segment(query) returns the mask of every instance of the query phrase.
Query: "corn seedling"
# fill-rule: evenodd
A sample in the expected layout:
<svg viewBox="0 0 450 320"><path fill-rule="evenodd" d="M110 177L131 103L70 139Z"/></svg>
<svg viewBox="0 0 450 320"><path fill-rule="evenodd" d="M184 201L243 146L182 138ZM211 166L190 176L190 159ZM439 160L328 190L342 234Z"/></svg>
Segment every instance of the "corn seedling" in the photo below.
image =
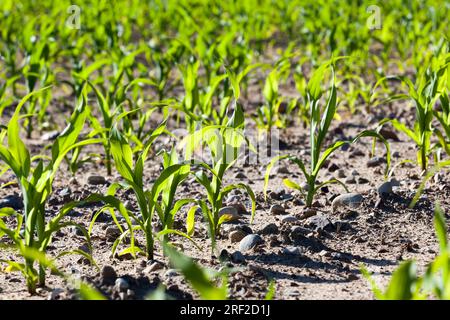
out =
<svg viewBox="0 0 450 320"><path fill-rule="evenodd" d="M163 247L168 256L172 266L180 270L187 282L189 282L192 287L200 296L203 300L226 300L228 296L227 280L228 276L226 270L221 272L205 269L193 261L193 259L184 255L168 244ZM217 278L221 278L221 285L214 284Z"/></svg>
<svg viewBox="0 0 450 320"><path fill-rule="evenodd" d="M323 151L324 144L328 131L337 109L337 89L335 85L334 64L335 59L322 65L315 71L308 84L307 90L311 116L310 121L310 150L311 158L309 170L307 169L303 161L295 156L285 155L281 155L272 159L268 166L265 175L264 192L266 196L270 172L275 163L283 159L287 159L295 163L299 168L305 177L308 190L304 190L300 185L289 179L282 180L286 186L297 190L303 195L306 200L306 204L309 208L312 205L314 197L318 190L327 184L338 183L346 188L344 184L336 179L328 180L316 186L316 182L318 175L325 162L331 154L346 144L353 143L363 137L371 137L380 139L385 144L387 151L387 171L390 163L390 157L389 146L385 139L377 133L373 131L364 131L359 134L351 141L338 141ZM331 86L325 108L321 108L319 104L322 94L322 90L320 84L325 75L325 71L331 66L332 74Z"/></svg>
<svg viewBox="0 0 450 320"><path fill-rule="evenodd" d="M180 163L170 164L176 159L172 153L170 160L165 156L165 165L167 166L156 180L150 190L145 189L143 178L144 165L153 142L165 131L165 121L154 130L135 161L133 161L132 149L129 143L117 128L113 128L110 135L111 151L116 169L125 181L124 184L115 183L111 185L106 196L92 195L86 201L103 201L106 205L94 215L89 231L91 232L94 223L99 214L108 209L122 234L113 244L113 255L115 254L117 246L129 235L131 239L130 246L120 252L119 255L130 254L134 256L142 251L149 259L153 259L154 245L154 234L152 223L155 211L157 212L164 228L158 235L177 234L190 239L188 235L176 230L171 229L174 215L185 204L182 200L174 204L174 198L177 186L189 174L189 165ZM140 210L140 214L135 214L126 208L122 202L115 197L116 192L121 188L131 189L134 193ZM145 251L135 245L134 233L140 229L145 234L146 244ZM118 211L127 223L128 229L124 231L115 216L114 210ZM162 203L157 202L161 194ZM133 220L136 225L132 225Z"/></svg>
<svg viewBox="0 0 450 320"><path fill-rule="evenodd" d="M398 79L408 87L408 94L395 95L388 99L389 101L406 98L413 100L416 113L416 117L413 128L408 128L407 126L396 119L385 119L380 122L380 127L386 123L391 123L395 129L407 135L416 145L418 149L417 154L417 161L422 171L428 170L429 157L431 150L431 139L433 131L432 125L433 115L433 109L437 101L441 96L442 91L446 84L446 71L448 67L448 62L442 62L437 60L435 64L429 68L420 70L414 85L410 79L404 76L386 77L381 79L375 87L377 87L380 81L384 81L387 79Z"/></svg>
<svg viewBox="0 0 450 320"><path fill-rule="evenodd" d="M19 249L20 254L24 255L29 248L44 253L51 239L53 233L63 227L70 225L75 225L84 231L82 227L70 222L66 223L60 221L63 216L67 214L68 210L63 210L54 218L47 222L45 209L47 201L52 191L52 184L61 162L69 151L80 146L99 142L99 139L90 139L77 142L79 134L83 127L87 114L85 106L86 102L83 98L71 117L69 124L59 136L53 145L49 161L46 165L42 156L31 157L29 151L20 137L20 112L23 106L32 95L39 93L47 88L29 94L21 100L8 124L7 130L3 130L1 134L2 142L7 135L8 146L0 145L0 157L15 174L22 192L24 208L23 215L17 213L13 210L2 211L2 216L8 216L15 217L17 221L16 229L9 229L3 221L1 221L0 233L8 236ZM41 285L45 285L45 269L43 265L39 265L39 275L36 271L34 265L36 260L32 257L25 257L25 264L17 266L25 276L29 293L35 293L37 281ZM32 162L37 162L35 167L31 168ZM19 232L24 224L24 233Z"/></svg>
<svg viewBox="0 0 450 320"><path fill-rule="evenodd" d="M219 211L222 207L224 197L234 189L240 188L246 191L250 197L252 202L252 222L255 211L255 196L252 190L248 185L241 183L224 186L223 179L227 171L237 160L240 152L240 148L247 141L243 135L244 121L244 115L241 107L237 104L232 116L228 121L226 126L207 126L200 129L187 137L182 141L182 146L186 146L185 155L185 159L201 167L195 174L195 179L206 189L208 206L204 200L199 201L199 205L204 216L208 224L208 230L212 243L212 248L215 249L215 240L219 232L221 224L228 221L231 217L227 215L219 216ZM206 142L209 149L212 163L210 165L204 161L195 161L193 154L194 150Z"/></svg>

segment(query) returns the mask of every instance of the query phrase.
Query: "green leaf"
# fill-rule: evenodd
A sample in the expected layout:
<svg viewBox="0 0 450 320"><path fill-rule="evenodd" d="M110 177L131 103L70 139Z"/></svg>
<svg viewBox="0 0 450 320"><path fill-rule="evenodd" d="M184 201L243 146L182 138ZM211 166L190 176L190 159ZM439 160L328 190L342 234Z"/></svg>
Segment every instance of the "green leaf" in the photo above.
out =
<svg viewBox="0 0 450 320"><path fill-rule="evenodd" d="M447 249L448 244L447 243L447 228L445 222L444 214L439 204L437 202L435 206L434 222L437 238L439 239L440 249L441 252L445 252Z"/></svg>
<svg viewBox="0 0 450 320"><path fill-rule="evenodd" d="M190 258L180 253L170 245L165 244L164 247L166 253L167 253L171 263L176 269L179 269L184 276L186 280L190 283L194 290L198 292L202 299L211 300L225 300L227 297L227 283L224 278L220 287L214 286L214 281L205 270L198 265Z"/></svg>

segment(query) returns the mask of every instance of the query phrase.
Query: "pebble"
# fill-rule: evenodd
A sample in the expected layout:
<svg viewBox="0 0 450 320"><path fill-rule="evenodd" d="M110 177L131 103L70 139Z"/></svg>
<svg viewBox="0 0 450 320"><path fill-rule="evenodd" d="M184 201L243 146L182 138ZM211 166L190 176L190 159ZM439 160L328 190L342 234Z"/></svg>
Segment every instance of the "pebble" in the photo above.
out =
<svg viewBox="0 0 450 320"><path fill-rule="evenodd" d="M247 179L247 177L243 172L239 172L235 174L234 178L237 179Z"/></svg>
<svg viewBox="0 0 450 320"><path fill-rule="evenodd" d="M233 243L239 242L247 235L244 231L237 229L239 230L235 230L229 233L229 240Z"/></svg>
<svg viewBox="0 0 450 320"><path fill-rule="evenodd" d="M155 261L152 263L144 269L144 273L146 274L154 272L160 270L164 268L164 266L161 262L157 261Z"/></svg>
<svg viewBox="0 0 450 320"><path fill-rule="evenodd" d="M88 184L93 185L102 185L107 184L106 180L103 176L95 175L90 175L87 180Z"/></svg>
<svg viewBox="0 0 450 320"><path fill-rule="evenodd" d="M341 207L345 207L347 206L352 208L356 208L360 206L364 199L362 195L358 193L346 193L348 194L343 194L336 197L332 202L332 206L333 212L337 209Z"/></svg>
<svg viewBox="0 0 450 320"><path fill-rule="evenodd" d="M237 210L238 215L247 215L248 213L248 212L245 206L241 203L233 203L228 206L233 207Z"/></svg>
<svg viewBox="0 0 450 320"><path fill-rule="evenodd" d="M17 195L8 195L0 200L0 208L11 208L15 210L19 210L23 208L23 202L21 197Z"/></svg>
<svg viewBox="0 0 450 320"><path fill-rule="evenodd" d="M120 292L126 292L129 288L129 283L123 278L117 278L115 282L115 289Z"/></svg>
<svg viewBox="0 0 450 320"><path fill-rule="evenodd" d="M279 233L279 230L276 224L272 223L271 223L264 226L259 233L264 235L277 234Z"/></svg>
<svg viewBox="0 0 450 320"><path fill-rule="evenodd" d="M59 132L55 130L56 131L50 131L45 133L41 136L41 140L44 141L50 141L54 140L59 136Z"/></svg>
<svg viewBox="0 0 450 320"><path fill-rule="evenodd" d="M291 256L301 255L302 253L301 249L299 247L295 247L291 246L282 249L282 253L286 255L293 255Z"/></svg>
<svg viewBox="0 0 450 320"><path fill-rule="evenodd" d="M260 244L264 242L262 238L259 235L255 234L252 234L245 236L240 242L239 246L239 250L242 252L246 252L250 250L259 244Z"/></svg>
<svg viewBox="0 0 450 320"><path fill-rule="evenodd" d="M308 234L312 231L308 229L300 226L294 226L291 228L290 235L291 239L294 240L300 240L305 239Z"/></svg>
<svg viewBox="0 0 450 320"><path fill-rule="evenodd" d="M270 213L276 215L284 214L285 213L285 209L280 205L279 204L276 204L272 205L270 209Z"/></svg>
<svg viewBox="0 0 450 320"><path fill-rule="evenodd" d="M318 215L308 218L305 222L305 226L316 231L324 230L325 231L334 231L334 228L335 229L333 224L329 218L322 214L318 214Z"/></svg>
<svg viewBox="0 0 450 320"><path fill-rule="evenodd" d="M339 169L337 172L337 173L338 178L342 178L341 179L346 177L346 173L344 169Z"/></svg>
<svg viewBox="0 0 450 320"><path fill-rule="evenodd" d="M366 184L370 182L367 178L361 177L358 178L358 183L361 184Z"/></svg>
<svg viewBox="0 0 450 320"><path fill-rule="evenodd" d="M82 244L82 245L78 247L78 250L82 251L88 254L91 254L91 251L88 245L86 244Z"/></svg>
<svg viewBox="0 0 450 320"><path fill-rule="evenodd" d="M289 174L290 172L286 166L278 166L277 171L278 174Z"/></svg>
<svg viewBox="0 0 450 320"><path fill-rule="evenodd" d="M118 227L114 226L110 226L106 228L105 232L105 236L106 240L110 242L114 242L121 234L121 233Z"/></svg>
<svg viewBox="0 0 450 320"><path fill-rule="evenodd" d="M117 274L113 267L108 265L104 265L101 271L101 274L102 284L111 284L115 282L117 278Z"/></svg>
<svg viewBox="0 0 450 320"><path fill-rule="evenodd" d="M219 213L219 217L224 216L222 215L226 215L230 218L224 223L230 222L234 222L240 220L242 217L238 214L238 210L234 207L230 206L227 206L220 209L218 215Z"/></svg>
<svg viewBox="0 0 450 320"><path fill-rule="evenodd" d="M380 196L384 196L393 192L393 187L398 186L401 184L394 178L393 178L389 181L387 181L383 183L378 187L377 191Z"/></svg>
<svg viewBox="0 0 450 320"><path fill-rule="evenodd" d="M56 300L60 299L62 293L64 293L64 290L61 288L56 288L51 291L51 292L48 296L47 300Z"/></svg>
<svg viewBox="0 0 450 320"><path fill-rule="evenodd" d="M177 271L178 270L172 269L168 269L165 273L165 277L174 277L179 275Z"/></svg>
<svg viewBox="0 0 450 320"><path fill-rule="evenodd" d="M339 166L334 163L333 163L328 167L328 171L330 172L334 172L338 170L339 170Z"/></svg>
<svg viewBox="0 0 450 320"><path fill-rule="evenodd" d="M317 214L317 211L314 209L310 208L306 208L301 212L300 219L306 219Z"/></svg>
<svg viewBox="0 0 450 320"><path fill-rule="evenodd" d="M368 166L366 167L374 167L378 166L384 162L384 159L379 157L375 157L371 158L371 159L367 161L366 165Z"/></svg>
<svg viewBox="0 0 450 320"><path fill-rule="evenodd" d="M344 182L346 183L344 184L356 184L356 180L354 176L349 176L351 177L347 177Z"/></svg>
<svg viewBox="0 0 450 320"><path fill-rule="evenodd" d="M245 262L245 258L243 254L239 251L236 251L231 254L231 260L232 262L240 264Z"/></svg>
<svg viewBox="0 0 450 320"><path fill-rule="evenodd" d="M298 222L299 220L295 217L290 215L286 215L288 216L284 216L281 220L281 223L284 223L289 224L289 223L293 224Z"/></svg>

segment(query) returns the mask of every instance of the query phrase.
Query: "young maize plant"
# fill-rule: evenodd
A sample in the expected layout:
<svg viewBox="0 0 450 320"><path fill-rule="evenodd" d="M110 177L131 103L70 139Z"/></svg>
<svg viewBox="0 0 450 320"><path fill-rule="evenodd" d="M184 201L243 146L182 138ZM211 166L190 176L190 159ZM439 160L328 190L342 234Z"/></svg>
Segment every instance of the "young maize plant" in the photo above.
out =
<svg viewBox="0 0 450 320"><path fill-rule="evenodd" d="M72 225L80 229L85 235L90 246L89 238L87 232L83 227L71 222L61 222L61 219L70 211L66 209L61 210L55 217L46 222L46 203L52 192L52 185L58 169L66 154L72 149L89 144L101 142L99 139L88 139L77 142L79 134L83 127L87 116L86 105L86 94L81 97L79 105L72 114L69 124L56 140L51 151L51 156L46 164L44 160L47 157L41 156L31 157L29 151L20 137L20 112L25 103L34 95L38 94L47 88L30 93L21 100L7 126L7 130L2 130L1 135L0 158L15 174L22 193L24 207L22 215L9 208L2 209L1 214L2 218L6 216L15 217L17 221L16 229L10 229L3 220L0 220L0 236L7 235L14 243L25 260L24 264L11 261L5 261L14 269L20 270L26 279L28 292L35 293L37 282L41 285L45 285L45 266L39 263L39 274L35 268L35 264L38 260L37 255L32 253L45 254L47 247L51 241L52 234L61 228ZM2 143L6 135L8 142L7 146ZM89 256L85 253L76 251L76 253ZM36 162L36 166L32 169L31 165ZM22 225L24 229L22 234Z"/></svg>
<svg viewBox="0 0 450 320"><path fill-rule="evenodd" d="M384 292L378 287L368 271L363 265L361 268L361 272L368 281L376 298L380 300L420 300L428 299L431 295L442 300L450 300L450 248L448 244L447 233L447 228L444 214L439 204L435 204L434 224L437 238L439 242L440 250L439 254L428 266L422 277L417 274L417 266L415 262L411 260L402 263L393 273L387 288Z"/></svg>
<svg viewBox="0 0 450 320"><path fill-rule="evenodd" d="M329 156L344 145L353 143L363 137L370 137L377 138L383 142L387 151L387 164L386 173L388 172L390 161L390 151L388 143L381 135L374 131L366 130L358 134L355 138L350 141L337 141L332 145L323 150L325 140L332 121L336 114L337 108L337 91L334 70L334 63L340 58L336 58L321 65L313 74L307 86L307 96L311 114L309 126L310 128L310 150L311 158L309 170L307 169L303 161L295 156L285 155L281 155L273 158L267 167L265 175L264 194L266 195L271 170L275 163L283 159L288 159L297 165L305 177L307 186L307 191L292 180L286 178L283 181L288 188L292 188L299 191L306 200L306 206L311 207L314 197L318 190L327 184L338 183L346 188L342 182L336 179L331 179L316 186L316 181L319 173L325 162ZM325 76L325 71L331 67L332 74L331 87L325 108L321 108L319 104L323 93L320 85Z"/></svg>
<svg viewBox="0 0 450 320"><path fill-rule="evenodd" d="M124 183L115 183L110 186L106 196L94 194L88 197L84 202L101 201L106 204L93 217L89 230L91 232L94 223L100 213L106 210L110 212L121 233L114 243L112 250L114 255L119 244L129 235L131 239L130 246L120 252L119 255L130 254L134 256L141 251L149 259L153 259L154 249L154 233L152 224L155 211L157 212L163 226L163 230L159 232L157 236L172 234L178 234L192 240L188 235L180 231L171 229L174 216L183 205L187 203L182 200L174 203L174 197L178 186L186 177L189 173L189 164L177 163L175 156L172 154L169 160L165 154L165 167L150 189L145 189L143 175L144 165L153 142L165 131L165 121L152 132L144 146L143 150L139 152L136 161L133 161L133 153L130 144L121 132L115 126L110 133L111 153L117 170L124 180ZM140 214L135 214L126 208L124 204L114 196L117 191L124 188L133 190L140 210ZM135 244L135 233L139 229L145 234L146 243L145 252ZM114 210L117 210L126 222L128 229L124 231L116 218ZM159 201L161 195L161 204ZM134 226L131 221L135 222Z"/></svg>
<svg viewBox="0 0 450 320"><path fill-rule="evenodd" d="M199 170L195 172L195 179L206 189L207 201L199 199L198 204L204 217L208 224L208 230L212 243L212 249L215 250L215 240L219 233L221 224L228 221L233 218L226 214L219 216L219 211L222 207L225 196L234 189L240 188L247 192L250 197L252 202L251 217L251 221L253 221L255 210L255 196L252 190L248 185L241 183L224 186L223 179L228 169L232 167L237 160L240 153L240 148L247 140L243 133L244 125L244 114L240 105L236 103L236 106L232 116L228 121L226 126L214 125L204 127L186 137L181 143L181 147L186 147L185 154L185 159L191 162L193 166L199 166ZM195 159L194 154L195 150L204 144L207 145L210 152L211 162L211 166L205 161ZM193 220L193 214L196 210L192 208L189 213L188 222Z"/></svg>
<svg viewBox="0 0 450 320"><path fill-rule="evenodd" d="M431 145L431 139L433 131L433 127L432 123L434 114L433 108L440 97L446 85L447 77L447 71L450 62L448 58L435 59L433 65L426 69L422 68L418 74L414 85L411 80L404 76L384 77L375 85L375 89L379 85L380 81L384 81L388 79L398 79L408 87L408 94L404 94L396 95L388 99L389 101L401 99L412 99L416 112L416 118L412 129L407 126L396 119L383 119L380 123L380 128L387 123L391 123L395 129L407 135L416 145L418 149L417 154L417 162L424 173L428 170L429 156L432 150Z"/></svg>
<svg viewBox="0 0 450 320"><path fill-rule="evenodd" d="M284 58L277 62L276 66L269 74L266 79L263 91L264 97L266 101L266 104L257 109L257 117L255 120L257 125L260 129L270 133L273 127L283 127L282 118L279 111L280 106L283 101L279 94L279 85L280 79L287 77L290 71L290 64L288 59Z"/></svg>

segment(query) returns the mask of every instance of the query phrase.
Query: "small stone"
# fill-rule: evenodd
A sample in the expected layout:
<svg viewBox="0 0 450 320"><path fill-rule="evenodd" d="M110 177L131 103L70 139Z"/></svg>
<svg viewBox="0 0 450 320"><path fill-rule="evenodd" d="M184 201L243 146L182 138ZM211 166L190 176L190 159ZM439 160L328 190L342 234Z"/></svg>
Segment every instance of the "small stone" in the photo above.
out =
<svg viewBox="0 0 450 320"><path fill-rule="evenodd" d="M118 227L114 226L108 226L105 231L105 236L106 240L110 242L114 242L121 234L120 230Z"/></svg>
<svg viewBox="0 0 450 320"><path fill-rule="evenodd" d="M238 230L233 231L229 233L229 240L233 243L240 242L247 234L243 231L238 229Z"/></svg>
<svg viewBox="0 0 450 320"><path fill-rule="evenodd" d="M248 212L245 206L241 203L233 203L228 206L233 207L237 210L238 215L247 215L248 213Z"/></svg>
<svg viewBox="0 0 450 320"><path fill-rule="evenodd" d="M237 179L247 179L247 177L243 172L239 172L235 174L234 178Z"/></svg>
<svg viewBox="0 0 450 320"><path fill-rule="evenodd" d="M264 235L277 234L279 233L279 230L276 224L272 223L265 225L259 233Z"/></svg>
<svg viewBox="0 0 450 320"><path fill-rule="evenodd" d="M15 210L19 210L23 208L23 201L21 197L17 195L8 195L0 200L0 208L11 208Z"/></svg>
<svg viewBox="0 0 450 320"><path fill-rule="evenodd" d="M367 161L366 165L368 166L366 167L374 167L378 166L384 162L384 159L379 157L375 157L371 158L371 159Z"/></svg>
<svg viewBox="0 0 450 320"><path fill-rule="evenodd" d="M79 228L75 226L72 227L72 232L77 236L83 237L84 235L83 231Z"/></svg>
<svg viewBox="0 0 450 320"><path fill-rule="evenodd" d="M61 294L65 292L64 291L62 288L56 288L52 290L50 294L49 294L47 299L50 300L59 300L61 298Z"/></svg>
<svg viewBox="0 0 450 320"><path fill-rule="evenodd" d="M236 251L231 254L231 261L234 263L241 264L245 262L245 258L243 254L239 251Z"/></svg>
<svg viewBox="0 0 450 320"><path fill-rule="evenodd" d="M230 206L227 206L220 209L218 215L219 213L219 217L225 215L227 216L227 220L223 223L231 222L234 222L240 220L242 217L238 214L238 210L234 207Z"/></svg>
<svg viewBox="0 0 450 320"><path fill-rule="evenodd" d="M380 131L379 132L381 136L382 136L386 139L391 139L395 141L399 141L399 139L395 131L391 129L386 127L382 127Z"/></svg>
<svg viewBox="0 0 450 320"><path fill-rule="evenodd" d="M356 208L360 206L364 199L362 195L358 193L346 193L348 194L343 194L336 197L332 202L332 206L333 212L337 209L341 207L345 207L347 206L352 208Z"/></svg>
<svg viewBox="0 0 450 320"><path fill-rule="evenodd" d="M358 178L358 183L361 184L366 184L370 182L367 178L361 177Z"/></svg>
<svg viewBox="0 0 450 320"><path fill-rule="evenodd" d="M270 209L270 213L276 215L284 214L285 212L285 210L281 205L275 204L273 205L272 205Z"/></svg>
<svg viewBox="0 0 450 320"><path fill-rule="evenodd" d="M319 252L319 256L326 257L330 257L331 255L331 253L329 251L323 250Z"/></svg>
<svg viewBox="0 0 450 320"><path fill-rule="evenodd" d="M339 178L346 178L346 173L344 169L339 169L337 172L338 179Z"/></svg>
<svg viewBox="0 0 450 320"><path fill-rule="evenodd" d="M284 216L281 220L281 223L289 224L293 224L298 222L299 220L295 217L290 215L286 215L288 216Z"/></svg>
<svg viewBox="0 0 450 320"><path fill-rule="evenodd" d="M117 277L117 274L113 267L108 265L104 265L101 271L101 278L102 284L112 284L116 281Z"/></svg>
<svg viewBox="0 0 450 320"><path fill-rule="evenodd" d="M115 289L119 292L126 292L129 288L129 283L123 278L117 278L115 282Z"/></svg>
<svg viewBox="0 0 450 320"><path fill-rule="evenodd" d="M347 177L344 182L346 183L344 184L356 184L356 180L354 176L349 176L351 177Z"/></svg>
<svg viewBox="0 0 450 320"><path fill-rule="evenodd" d="M79 245L78 250L79 250L84 252L88 254L91 254L91 250L87 244L84 244L80 246Z"/></svg>
<svg viewBox="0 0 450 320"><path fill-rule="evenodd" d="M282 253L286 255L290 255L294 256L301 255L302 253L301 249L299 247L295 247L291 246L282 249Z"/></svg>
<svg viewBox="0 0 450 320"><path fill-rule="evenodd" d="M172 269L168 269L165 273L165 277L169 277L168 278L174 277L179 275L177 271L178 270Z"/></svg>
<svg viewBox="0 0 450 320"><path fill-rule="evenodd" d="M54 140L59 136L59 132L55 130L56 131L50 131L45 133L41 136L41 140L44 141L50 141Z"/></svg>
<svg viewBox="0 0 450 320"><path fill-rule="evenodd" d="M280 165L279 167L278 165L277 172L279 174L289 174L290 172L286 166L284 166Z"/></svg>
<svg viewBox="0 0 450 320"><path fill-rule="evenodd" d="M155 261L149 265L144 269L144 273L147 274L155 272L164 268L164 266L161 262L157 261Z"/></svg>
<svg viewBox="0 0 450 320"><path fill-rule="evenodd" d="M322 214L318 214L318 215L308 218L305 222L305 226L316 231L322 231L320 230L329 231L334 231L335 228L333 224L329 218Z"/></svg>
<svg viewBox="0 0 450 320"><path fill-rule="evenodd" d="M333 163L328 167L328 171L330 172L334 172L338 170L339 168L339 166L334 163Z"/></svg>
<svg viewBox="0 0 450 320"><path fill-rule="evenodd" d="M309 208L305 208L301 213L300 217L298 218L302 219L306 219L317 214L317 211L315 209Z"/></svg>
<svg viewBox="0 0 450 320"><path fill-rule="evenodd" d="M87 180L88 184L93 185L102 185L107 184L107 183L106 179L102 176L96 175L90 175Z"/></svg>
<svg viewBox="0 0 450 320"><path fill-rule="evenodd" d="M299 226L294 226L291 228L290 235L291 239L295 241L296 240L301 240L305 239L307 235L311 232L309 229Z"/></svg>
<svg viewBox="0 0 450 320"><path fill-rule="evenodd" d="M245 236L240 242L239 246L239 250L242 252L246 252L251 250L253 248L259 244L263 243L264 241L259 235L255 234L252 234Z"/></svg>
<svg viewBox="0 0 450 320"><path fill-rule="evenodd" d="M392 178L392 179L383 183L378 187L377 191L380 196L385 196L393 192L393 187L400 186L400 183L394 178Z"/></svg>

